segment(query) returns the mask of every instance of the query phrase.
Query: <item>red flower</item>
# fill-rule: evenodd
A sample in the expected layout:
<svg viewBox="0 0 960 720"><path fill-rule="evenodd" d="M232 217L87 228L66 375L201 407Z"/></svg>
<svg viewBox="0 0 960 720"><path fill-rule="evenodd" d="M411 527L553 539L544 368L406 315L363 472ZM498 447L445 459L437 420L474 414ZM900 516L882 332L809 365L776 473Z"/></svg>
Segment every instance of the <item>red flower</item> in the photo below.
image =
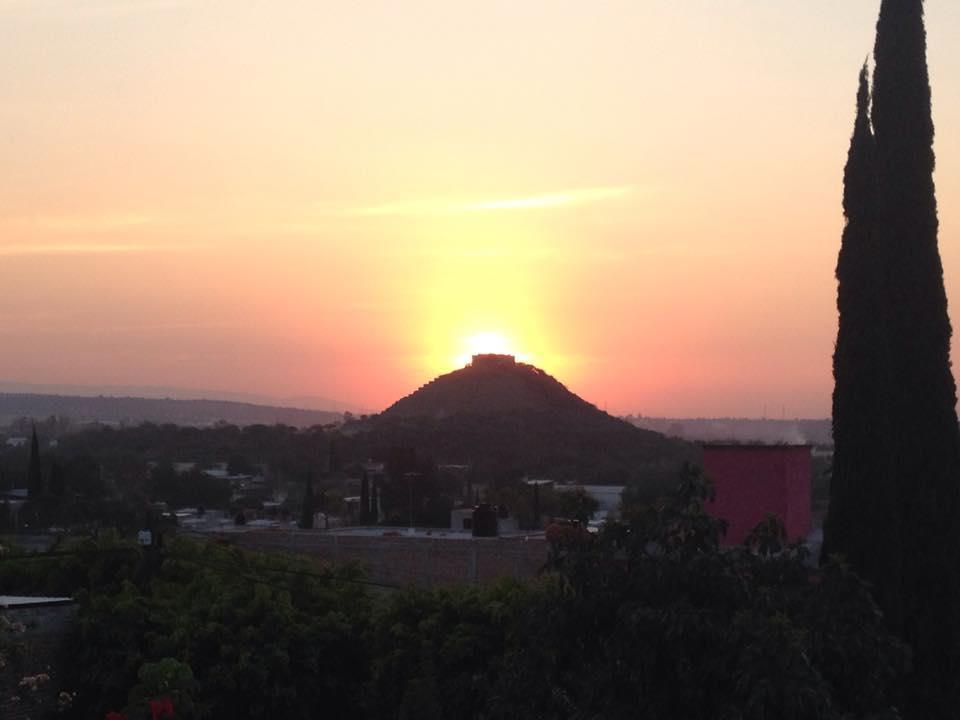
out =
<svg viewBox="0 0 960 720"><path fill-rule="evenodd" d="M127 720L127 716L120 713L115 712L111 711L106 714L105 720Z"/></svg>
<svg viewBox="0 0 960 720"><path fill-rule="evenodd" d="M152 716L152 720L159 720L162 718L174 718L173 704L169 697L155 700L150 700L150 708Z"/></svg>

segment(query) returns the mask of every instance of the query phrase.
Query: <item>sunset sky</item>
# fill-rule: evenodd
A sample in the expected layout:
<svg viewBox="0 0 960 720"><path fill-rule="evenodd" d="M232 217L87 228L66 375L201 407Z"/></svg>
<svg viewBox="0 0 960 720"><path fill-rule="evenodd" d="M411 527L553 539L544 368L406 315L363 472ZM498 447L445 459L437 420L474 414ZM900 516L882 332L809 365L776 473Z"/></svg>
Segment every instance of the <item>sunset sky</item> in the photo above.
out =
<svg viewBox="0 0 960 720"><path fill-rule="evenodd" d="M828 416L832 385L830 362L836 329L834 268L842 225L841 184L860 65L871 50L879 0L413 0L408 1L0 0L0 381L100 385L161 385L286 397L317 395L377 411L479 349L511 350L610 412L661 415ZM960 1L927 0L927 19L937 141L940 244L955 327L960 317Z"/></svg>

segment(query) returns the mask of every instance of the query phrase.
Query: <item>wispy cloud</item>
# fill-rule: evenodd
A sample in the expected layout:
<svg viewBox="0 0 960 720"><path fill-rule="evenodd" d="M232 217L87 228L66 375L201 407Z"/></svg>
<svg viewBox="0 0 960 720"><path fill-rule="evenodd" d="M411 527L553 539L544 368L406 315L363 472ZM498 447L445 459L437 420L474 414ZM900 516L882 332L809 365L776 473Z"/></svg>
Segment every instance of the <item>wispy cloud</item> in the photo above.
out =
<svg viewBox="0 0 960 720"><path fill-rule="evenodd" d="M38 214L2 217L0 221L0 226L7 230L38 232L49 234L101 234L148 227L170 220L171 218L137 212L116 213L44 215Z"/></svg>
<svg viewBox="0 0 960 720"><path fill-rule="evenodd" d="M471 200L444 198L432 198L421 200L405 201L348 209L344 214L355 216L375 217L380 216L411 216L440 215L483 212L533 210L588 204L621 198L633 192L633 186L609 186L572 189L518 197Z"/></svg>
<svg viewBox="0 0 960 720"><path fill-rule="evenodd" d="M30 225L39 229L56 232L69 233L107 232L145 226L153 223L155 219L149 215L129 214L120 214L118 215L86 216L56 216L32 218L29 222Z"/></svg>
<svg viewBox="0 0 960 720"><path fill-rule="evenodd" d="M78 244L44 244L36 243L28 244L21 244L0 245L0 257L57 256L82 255L104 255L133 254L186 251L200 249L201 245L171 244L106 244L100 243Z"/></svg>
<svg viewBox="0 0 960 720"><path fill-rule="evenodd" d="M27 13L34 19L43 19L64 20L95 17L108 17L175 9L189 5L192 0L0 0L0 12Z"/></svg>

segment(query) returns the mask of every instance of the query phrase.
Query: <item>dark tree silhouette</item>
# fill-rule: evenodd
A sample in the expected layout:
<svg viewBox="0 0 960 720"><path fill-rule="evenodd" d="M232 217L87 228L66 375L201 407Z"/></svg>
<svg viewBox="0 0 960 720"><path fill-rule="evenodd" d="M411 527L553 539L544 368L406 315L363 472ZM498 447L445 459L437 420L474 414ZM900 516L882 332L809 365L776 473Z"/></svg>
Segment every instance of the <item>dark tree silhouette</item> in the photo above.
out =
<svg viewBox="0 0 960 720"><path fill-rule="evenodd" d="M824 550L843 553L872 584L889 626L899 632L913 649L913 667L905 689L905 706L910 717L953 717L960 700L960 542L957 513L960 509L960 440L956 411L956 389L950 366L949 348L951 332L937 240L938 224L934 182L933 129L922 0L883 0L877 27L871 120L874 140L875 185L870 180L869 128L863 118L863 94L846 174L844 207L848 220L838 265L840 322L835 368L835 477ZM876 192L875 217L871 217L871 193Z"/></svg>
<svg viewBox="0 0 960 720"><path fill-rule="evenodd" d="M315 500L313 489L313 478L312 473L308 473L301 511L301 519L299 525L301 529L312 529L314 525Z"/></svg>
<svg viewBox="0 0 960 720"><path fill-rule="evenodd" d="M328 459L328 466L329 472L335 474L341 472L342 468L342 458L340 449L340 445L337 435L332 435L329 442Z"/></svg>
<svg viewBox="0 0 960 720"><path fill-rule="evenodd" d="M949 349L951 332L937 240L938 224L934 182L933 129L922 0L883 0L877 27L873 108L872 115L877 144L879 208L877 232L885 257L886 320L889 341L892 444L903 542L902 631L916 653L910 714L944 718L956 712L960 642L957 515L960 496L960 444L956 411L956 389L950 366ZM897 529L897 522L890 528L877 528L877 533Z"/></svg>
<svg viewBox="0 0 960 720"><path fill-rule="evenodd" d="M28 496L35 499L41 497L44 493L44 486L38 438L35 425L32 431L27 477Z"/></svg>
<svg viewBox="0 0 960 720"><path fill-rule="evenodd" d="M836 552L844 554L872 585L889 617L899 617L899 568L902 560L898 532L875 533L876 527L896 527L897 506L891 464L888 388L890 384L881 280L883 269L876 235L877 211L876 145L871 126L867 65L861 69L857 100L857 113L844 174L843 210L846 220L837 265L839 326L833 362L835 385L833 396L833 436L835 445L829 514L825 527L824 559Z"/></svg>
<svg viewBox="0 0 960 720"><path fill-rule="evenodd" d="M54 460L50 467L48 486L49 493L55 497L62 498L66 492L66 481L62 466L58 461Z"/></svg>
<svg viewBox="0 0 960 720"><path fill-rule="evenodd" d="M362 475L360 489L360 522L367 522L371 515L370 498L370 482L368 473L365 469Z"/></svg>

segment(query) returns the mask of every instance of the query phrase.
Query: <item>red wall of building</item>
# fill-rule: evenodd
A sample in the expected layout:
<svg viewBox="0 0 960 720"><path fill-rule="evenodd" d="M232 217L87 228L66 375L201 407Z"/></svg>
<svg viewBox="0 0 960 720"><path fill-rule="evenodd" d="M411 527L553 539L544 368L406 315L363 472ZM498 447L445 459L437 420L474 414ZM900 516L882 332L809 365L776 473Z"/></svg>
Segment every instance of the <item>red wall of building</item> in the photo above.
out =
<svg viewBox="0 0 960 720"><path fill-rule="evenodd" d="M793 541L807 535L811 527L811 455L809 446L709 445L703 448L704 473L715 483L716 499L707 506L710 514L728 521L729 525L724 543L730 545L742 543L748 533L769 513L777 514L784 522L789 540Z"/></svg>

